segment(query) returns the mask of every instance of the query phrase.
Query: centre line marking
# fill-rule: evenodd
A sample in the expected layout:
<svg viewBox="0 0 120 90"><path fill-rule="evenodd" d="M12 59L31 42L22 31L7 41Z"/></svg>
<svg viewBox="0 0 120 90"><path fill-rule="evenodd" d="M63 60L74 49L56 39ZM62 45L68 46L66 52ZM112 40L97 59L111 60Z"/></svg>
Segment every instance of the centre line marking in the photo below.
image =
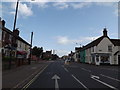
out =
<svg viewBox="0 0 120 90"><path fill-rule="evenodd" d="M112 78L112 77L101 74L100 73L101 76L106 77L113 80L120 82L120 80L115 78Z"/></svg>
<svg viewBox="0 0 120 90"><path fill-rule="evenodd" d="M84 68L80 68L83 70L88 72L92 72L91 71Z"/></svg>
<svg viewBox="0 0 120 90"><path fill-rule="evenodd" d="M65 68L64 67L65 71L70 72Z"/></svg>
<svg viewBox="0 0 120 90"><path fill-rule="evenodd" d="M41 69L41 73L40 71L30 82L29 80L29 84L28 82L21 90L26 90L36 79L48 66L48 65L44 67L42 71Z"/></svg>
<svg viewBox="0 0 120 90"><path fill-rule="evenodd" d="M87 90L90 90L81 82L73 75L71 76L79 83Z"/></svg>
<svg viewBox="0 0 120 90"><path fill-rule="evenodd" d="M116 69L112 69L104 68L99 68L101 69L113 71L119 72L118 68L116 71Z"/></svg>

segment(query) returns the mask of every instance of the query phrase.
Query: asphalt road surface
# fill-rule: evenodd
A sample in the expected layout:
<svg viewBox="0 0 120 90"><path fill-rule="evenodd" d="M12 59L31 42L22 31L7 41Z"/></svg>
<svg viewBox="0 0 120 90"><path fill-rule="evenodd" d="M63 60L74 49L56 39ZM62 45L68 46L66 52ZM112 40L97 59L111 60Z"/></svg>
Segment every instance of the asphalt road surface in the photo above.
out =
<svg viewBox="0 0 120 90"><path fill-rule="evenodd" d="M54 90L58 90L64 88L84 89L86 90L98 88L105 89L115 90L119 90L120 86L120 79L119 74L120 76L120 71L118 67L116 66L98 66L86 64L77 63L73 62L68 65L66 65L65 66L64 61L51 61L49 65L46 67L27 84L24 87L24 89L37 88L53 88Z"/></svg>

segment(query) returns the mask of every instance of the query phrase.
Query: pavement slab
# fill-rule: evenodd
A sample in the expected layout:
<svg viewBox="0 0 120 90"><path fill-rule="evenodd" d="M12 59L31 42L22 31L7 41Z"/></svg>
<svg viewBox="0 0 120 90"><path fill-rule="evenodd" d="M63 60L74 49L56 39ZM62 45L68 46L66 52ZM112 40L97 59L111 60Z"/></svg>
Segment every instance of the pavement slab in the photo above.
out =
<svg viewBox="0 0 120 90"><path fill-rule="evenodd" d="M27 83L38 73L47 65L51 62L42 61L40 62L35 63L37 62L34 63L34 62L30 65L25 65L9 70L3 71L2 76L2 88L21 88Z"/></svg>

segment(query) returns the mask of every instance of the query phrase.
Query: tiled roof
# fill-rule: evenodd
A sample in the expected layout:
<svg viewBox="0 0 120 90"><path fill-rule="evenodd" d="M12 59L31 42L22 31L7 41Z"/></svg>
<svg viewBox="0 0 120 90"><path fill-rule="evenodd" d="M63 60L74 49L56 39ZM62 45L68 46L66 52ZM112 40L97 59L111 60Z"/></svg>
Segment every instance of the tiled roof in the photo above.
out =
<svg viewBox="0 0 120 90"><path fill-rule="evenodd" d="M5 27L2 27L2 31L3 30L12 35L13 37L13 32ZM14 37L21 41L30 46L30 44L23 39L19 36L18 37Z"/></svg>
<svg viewBox="0 0 120 90"><path fill-rule="evenodd" d="M80 50L84 50L94 46L97 46L100 42L105 36L102 36L97 39L93 41L85 46L82 46L84 47ZM120 46L120 39L111 39L107 36L108 39L116 46Z"/></svg>
<svg viewBox="0 0 120 90"><path fill-rule="evenodd" d="M116 46L120 46L120 39L110 39L112 43Z"/></svg>
<svg viewBox="0 0 120 90"><path fill-rule="evenodd" d="M77 51L79 51L83 48L79 47L75 47L76 52Z"/></svg>
<svg viewBox="0 0 120 90"><path fill-rule="evenodd" d="M100 42L105 36L102 36L98 38L85 46L83 46L82 50L84 50L94 46L97 46Z"/></svg>

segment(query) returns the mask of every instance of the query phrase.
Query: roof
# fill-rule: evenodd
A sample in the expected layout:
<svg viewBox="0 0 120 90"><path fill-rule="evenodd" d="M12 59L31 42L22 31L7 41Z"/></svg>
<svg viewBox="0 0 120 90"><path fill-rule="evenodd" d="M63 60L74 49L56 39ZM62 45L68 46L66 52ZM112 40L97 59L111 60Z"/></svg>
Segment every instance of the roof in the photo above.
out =
<svg viewBox="0 0 120 90"><path fill-rule="evenodd" d="M75 52L77 52L81 51L82 47L75 47Z"/></svg>
<svg viewBox="0 0 120 90"><path fill-rule="evenodd" d="M98 38L85 46L83 46L82 50L84 50L94 46L97 46L100 42L105 36L102 36Z"/></svg>
<svg viewBox="0 0 120 90"><path fill-rule="evenodd" d="M52 51L46 51L47 54L51 54Z"/></svg>
<svg viewBox="0 0 120 90"><path fill-rule="evenodd" d="M13 37L13 32L7 28L6 27L2 27L2 31L3 30L12 35ZM30 46L31 46L31 45L19 36L18 37L14 37L21 41Z"/></svg>
<svg viewBox="0 0 120 90"><path fill-rule="evenodd" d="M106 37L116 46L120 46L120 39L111 39L107 36L102 36L97 39L93 41L85 46L82 46L84 47L80 50L84 50L94 46L97 46L101 41L104 37Z"/></svg>
<svg viewBox="0 0 120 90"><path fill-rule="evenodd" d="M116 46L120 46L120 39L110 39L112 43Z"/></svg>

